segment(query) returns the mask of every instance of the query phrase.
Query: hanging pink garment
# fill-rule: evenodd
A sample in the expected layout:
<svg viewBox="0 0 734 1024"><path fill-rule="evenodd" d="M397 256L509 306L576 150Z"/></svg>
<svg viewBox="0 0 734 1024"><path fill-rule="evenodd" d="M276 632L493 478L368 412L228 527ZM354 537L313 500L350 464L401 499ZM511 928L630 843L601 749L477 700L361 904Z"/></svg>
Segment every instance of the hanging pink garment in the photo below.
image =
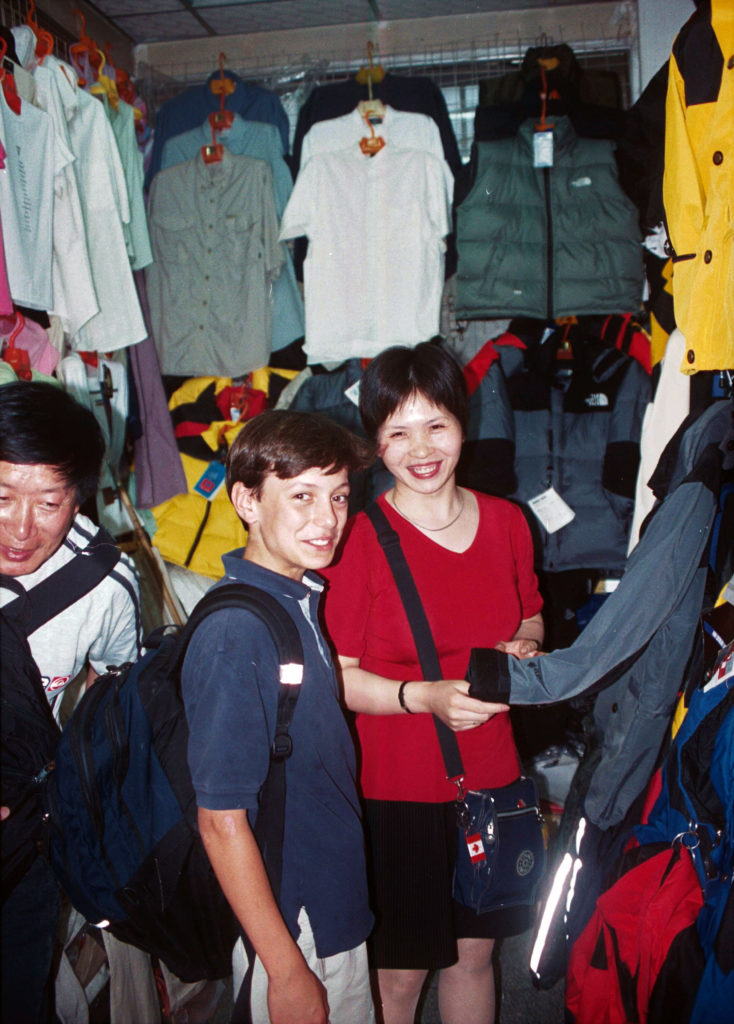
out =
<svg viewBox="0 0 734 1024"><path fill-rule="evenodd" d="M13 305L9 289L3 239L2 230L2 221L0 217L0 315L5 316L9 315L13 313ZM0 170L4 170L5 166L5 151L0 141Z"/></svg>
<svg viewBox="0 0 734 1024"><path fill-rule="evenodd" d="M52 375L59 361L59 353L50 343L46 330L33 320L24 318L22 314L14 311L11 304L10 315L0 314L0 346L3 346L6 342L26 351L32 368L48 376Z"/></svg>

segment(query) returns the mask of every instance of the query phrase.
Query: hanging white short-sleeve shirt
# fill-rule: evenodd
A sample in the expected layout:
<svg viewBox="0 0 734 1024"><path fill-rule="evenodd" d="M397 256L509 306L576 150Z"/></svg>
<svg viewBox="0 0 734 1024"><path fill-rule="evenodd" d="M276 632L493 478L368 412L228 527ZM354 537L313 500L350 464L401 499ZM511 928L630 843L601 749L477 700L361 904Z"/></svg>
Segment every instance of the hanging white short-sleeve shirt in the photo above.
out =
<svg viewBox="0 0 734 1024"><path fill-rule="evenodd" d="M116 140L125 178L130 209L130 218L126 234L131 262L133 270L142 270L152 262L152 256L143 191L144 176L143 157L138 147L135 128L134 108L120 98L116 109L111 105L107 105L106 110Z"/></svg>
<svg viewBox="0 0 734 1024"><path fill-rule="evenodd" d="M445 237L449 232L451 195L445 178L444 161L424 151L395 149L388 144L373 157L366 156L356 144L344 150L313 155L301 169L281 224L281 239L307 235L310 244L304 267L306 323L305 348L309 363L337 361L352 357L373 357L391 344L416 344L438 334L444 273Z"/></svg>
<svg viewBox="0 0 734 1024"><path fill-rule="evenodd" d="M53 306L52 251L52 228L54 212L54 177L57 165L56 140L51 118L28 102L22 101L19 115L11 110L0 88L0 135L5 151L5 167L0 172L0 206L10 294L15 303L39 310L50 310Z"/></svg>
<svg viewBox="0 0 734 1024"><path fill-rule="evenodd" d="M375 135L382 137L392 149L409 149L427 152L443 162L447 186L453 199L453 175L449 166L445 161L440 133L434 120L427 115L415 112L401 111L386 105L384 117L372 125ZM337 151L359 144L360 140L371 135L370 126L357 108L347 114L313 124L303 139L300 164L301 168L316 154Z"/></svg>
<svg viewBox="0 0 734 1024"><path fill-rule="evenodd" d="M123 223L130 222L130 211L124 174L113 132L100 100L86 93L69 80L59 61L60 68L57 77L67 115L71 147L76 159L76 168L90 262L99 310L70 340L76 350L113 351L145 340L147 333L135 286L123 232Z"/></svg>
<svg viewBox="0 0 734 1024"><path fill-rule="evenodd" d="M77 180L66 115L57 79L58 61L50 54L33 72L36 105L50 116L53 123L58 145L69 155L68 161L57 171L54 181L53 250L53 306L49 311L59 317L65 331L72 336L99 310L93 282Z"/></svg>
<svg viewBox="0 0 734 1024"><path fill-rule="evenodd" d="M200 156L158 173L152 183L149 200L149 214L154 263L145 271L153 334L162 372L172 374L235 377L266 365L270 355L272 312L272 280L278 276L286 254L278 241L278 225L275 212L271 169L265 161L229 153L225 148L222 161L206 164Z"/></svg>

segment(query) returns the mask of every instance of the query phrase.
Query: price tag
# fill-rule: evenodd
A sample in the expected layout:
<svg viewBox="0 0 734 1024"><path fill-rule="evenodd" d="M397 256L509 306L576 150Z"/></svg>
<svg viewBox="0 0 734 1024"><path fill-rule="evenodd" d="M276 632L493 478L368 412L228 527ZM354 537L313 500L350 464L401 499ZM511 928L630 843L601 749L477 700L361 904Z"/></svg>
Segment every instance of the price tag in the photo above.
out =
<svg viewBox="0 0 734 1024"><path fill-rule="evenodd" d="M226 474L226 470L224 464L218 461L212 461L194 486L193 490L208 500L211 501L219 490L224 482Z"/></svg>
<svg viewBox="0 0 734 1024"><path fill-rule="evenodd" d="M537 168L553 167L553 131L538 131L533 136L533 166Z"/></svg>
<svg viewBox="0 0 734 1024"><path fill-rule="evenodd" d="M569 523L575 518L575 512L563 499L552 486L540 494L529 500L528 504L540 522L549 534L556 532Z"/></svg>

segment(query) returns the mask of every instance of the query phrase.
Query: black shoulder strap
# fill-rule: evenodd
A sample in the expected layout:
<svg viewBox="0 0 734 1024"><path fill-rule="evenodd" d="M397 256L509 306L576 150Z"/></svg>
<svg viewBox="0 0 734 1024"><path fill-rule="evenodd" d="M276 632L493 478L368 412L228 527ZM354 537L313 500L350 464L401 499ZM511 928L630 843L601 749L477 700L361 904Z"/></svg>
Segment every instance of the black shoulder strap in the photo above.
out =
<svg viewBox="0 0 734 1024"><path fill-rule="evenodd" d="M280 668L280 680L275 733L271 749L269 771L260 796L255 832L274 894L279 897L282 875L282 853L285 817L286 779L286 762L292 751L292 742L289 731L301 687L304 660L301 641L295 622L277 599L254 586L237 582L217 587L204 596L194 610L182 633L181 658L195 629L209 615L218 610L238 606L250 611L266 625L276 646Z"/></svg>
<svg viewBox="0 0 734 1024"><path fill-rule="evenodd" d="M121 551L112 537L104 527L100 527L85 549L79 549L71 560L50 576L4 606L3 612L17 620L29 636L41 626L55 617L97 586L112 570L121 558Z"/></svg>
<svg viewBox="0 0 734 1024"><path fill-rule="evenodd" d="M391 526L384 512L377 502L373 502L364 510L374 527L392 573L409 621L421 667L425 679L440 680L442 676L438 655L422 602L409 566L401 546L398 534ZM448 779L455 779L463 775L463 765L455 733L437 717L433 716Z"/></svg>
<svg viewBox="0 0 734 1024"><path fill-rule="evenodd" d="M181 658L193 633L205 617L217 610L238 606L251 611L268 627L278 652L280 675L276 728L270 756L270 767L260 795L257 818L254 831L272 889L279 903L281 890L286 797L286 762L293 750L289 729L300 691L303 671L303 650L297 627L289 614L275 598L256 587L243 583L232 583L217 587L205 595L195 608L182 633ZM249 966L239 992L236 996L230 1024L251 1024L250 995L255 955L247 935L243 931L242 936L248 956Z"/></svg>

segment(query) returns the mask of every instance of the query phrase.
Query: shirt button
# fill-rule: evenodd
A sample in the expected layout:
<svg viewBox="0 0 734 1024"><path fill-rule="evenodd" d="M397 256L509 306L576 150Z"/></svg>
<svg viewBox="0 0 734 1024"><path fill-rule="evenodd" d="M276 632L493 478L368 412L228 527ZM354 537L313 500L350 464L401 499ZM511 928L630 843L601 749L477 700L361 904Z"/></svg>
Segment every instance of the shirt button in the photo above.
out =
<svg viewBox="0 0 734 1024"><path fill-rule="evenodd" d="M712 251L707 249L704 253L704 261L707 265L711 262L712 258Z"/></svg>
<svg viewBox="0 0 734 1024"><path fill-rule="evenodd" d="M210 279L210 275L205 275L204 279L207 281L211 280Z"/></svg>
<svg viewBox="0 0 734 1024"><path fill-rule="evenodd" d="M210 248L208 248L207 251L208 254L210 254L212 253L212 249Z"/></svg>
<svg viewBox="0 0 734 1024"><path fill-rule="evenodd" d="M686 357L689 364L692 364L695 360L695 354L693 350L689 349Z"/></svg>
<svg viewBox="0 0 734 1024"><path fill-rule="evenodd" d="M718 166L723 162L723 153L720 151L715 151L713 155L713 163Z"/></svg>
<svg viewBox="0 0 734 1024"><path fill-rule="evenodd" d="M730 69L734 69L734 55L731 55L727 63L727 68Z"/></svg>

